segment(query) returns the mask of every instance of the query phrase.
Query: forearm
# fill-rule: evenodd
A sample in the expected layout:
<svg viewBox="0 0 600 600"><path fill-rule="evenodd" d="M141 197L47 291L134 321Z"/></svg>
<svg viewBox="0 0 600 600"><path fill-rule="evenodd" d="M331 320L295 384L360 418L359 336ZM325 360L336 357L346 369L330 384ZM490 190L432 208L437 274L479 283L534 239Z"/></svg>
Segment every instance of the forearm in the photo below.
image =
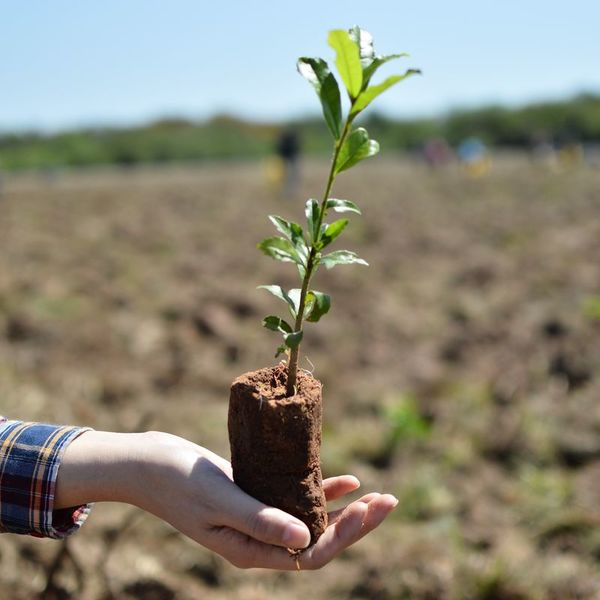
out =
<svg viewBox="0 0 600 600"><path fill-rule="evenodd" d="M213 461L222 463L221 468L226 472L230 464L205 449L183 439L163 432L127 433L88 431L81 435L71 443L64 453L57 479L55 497L55 509L105 501L130 503L170 522L177 521L180 515L179 506L189 493L196 494L203 489L213 470L224 476L223 471L211 463L201 478L194 478L192 473L199 459L209 455ZM182 513L189 513L185 505L180 507Z"/></svg>
<svg viewBox="0 0 600 600"><path fill-rule="evenodd" d="M58 473L55 495L55 509L102 501L112 501L139 504L145 467L144 453L145 449L144 437L148 434L136 434L89 431L84 433L72 442L65 451Z"/></svg>
<svg viewBox="0 0 600 600"><path fill-rule="evenodd" d="M71 441L63 453L56 481L54 509L67 508L100 501L126 502L149 512L167 522L192 539L223 556L235 565L242 567L265 567L281 569L318 568L324 565L345 548L379 525L398 502L392 495L374 493L368 494L344 508L330 513L330 526L319 542L292 560L287 548L306 549L310 542L310 531L300 520L276 508L267 506L244 493L233 481L229 462L206 449L176 436L158 432L132 434L86 431ZM324 481L327 500L333 500L356 489L359 484L355 477L343 476Z"/></svg>

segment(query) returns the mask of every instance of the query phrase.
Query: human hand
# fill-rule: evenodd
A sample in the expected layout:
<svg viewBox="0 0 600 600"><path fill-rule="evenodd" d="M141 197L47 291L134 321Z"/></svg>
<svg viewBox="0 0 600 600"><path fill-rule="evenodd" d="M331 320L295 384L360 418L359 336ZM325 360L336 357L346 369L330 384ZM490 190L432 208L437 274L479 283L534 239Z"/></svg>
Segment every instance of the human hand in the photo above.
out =
<svg viewBox="0 0 600 600"><path fill-rule="evenodd" d="M390 494L370 493L344 507L329 514L329 526L315 545L293 557L287 549L303 549L311 542L308 528L296 518L278 509L267 506L244 493L233 481L229 462L206 449L176 436L157 432L142 434L114 434L102 432L88 432L73 442L64 457L57 487L57 508L97 500L119 500L134 504L166 521L192 539L219 554L239 568L267 568L285 570L316 569L325 565L346 548L377 527L398 503ZM69 497L67 492L76 474L75 465L79 465L79 475L86 456L103 464L96 465L95 472L99 473L86 497ZM347 475L326 479L323 484L327 500L332 501L357 489L360 484L355 477ZM102 485L102 474L109 476L108 489Z"/></svg>

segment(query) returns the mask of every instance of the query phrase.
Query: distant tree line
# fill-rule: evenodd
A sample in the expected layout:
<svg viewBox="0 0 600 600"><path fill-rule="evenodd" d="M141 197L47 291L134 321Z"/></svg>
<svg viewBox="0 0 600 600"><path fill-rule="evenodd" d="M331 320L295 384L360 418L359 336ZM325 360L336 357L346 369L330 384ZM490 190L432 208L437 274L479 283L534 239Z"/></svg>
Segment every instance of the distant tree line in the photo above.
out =
<svg viewBox="0 0 600 600"><path fill-rule="evenodd" d="M48 135L37 133L0 133L0 170L37 169L115 164L126 165L211 160L260 158L272 152L277 134L284 125L251 123L227 116L219 116L203 123L180 119L166 119L140 127L83 129ZM470 110L457 110L439 118L403 120L393 120L374 113L364 122L372 135L388 150L407 151L418 149L430 138L444 138L450 145L457 145L465 138L475 136L491 146L524 148L541 141L559 145L571 142L600 142L600 95L583 94L566 101L536 103L518 108L491 106ZM295 127L300 135L304 151L309 154L328 153L330 144L327 132L320 119L306 119L286 124Z"/></svg>

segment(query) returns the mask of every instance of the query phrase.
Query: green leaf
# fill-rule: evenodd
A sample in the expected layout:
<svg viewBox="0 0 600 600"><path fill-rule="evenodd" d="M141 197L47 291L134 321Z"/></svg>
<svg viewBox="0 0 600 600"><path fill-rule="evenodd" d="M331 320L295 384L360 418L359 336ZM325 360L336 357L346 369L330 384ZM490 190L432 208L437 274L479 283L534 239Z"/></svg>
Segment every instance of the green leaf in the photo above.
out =
<svg viewBox="0 0 600 600"><path fill-rule="evenodd" d="M288 295L291 300L293 304L294 312L295 317L298 313L300 303L301 289L295 288L289 290Z"/></svg>
<svg viewBox="0 0 600 600"><path fill-rule="evenodd" d="M329 295L316 291L310 290L307 295L307 305L309 308L306 313L306 319L310 322L315 322L319 321L321 317L329 311L331 306L331 298Z"/></svg>
<svg viewBox="0 0 600 600"><path fill-rule="evenodd" d="M363 75L358 44L354 42L349 33L344 30L334 30L329 32L328 40L329 44L336 52L336 65L342 79L351 98L353 99L359 94L362 87L362 81Z"/></svg>
<svg viewBox="0 0 600 600"><path fill-rule="evenodd" d="M328 209L332 208L336 212L341 213L348 212L352 212L360 215L361 211L356 204L350 201L341 199L335 199L331 198L327 200L326 207Z"/></svg>
<svg viewBox="0 0 600 600"><path fill-rule="evenodd" d="M265 254L277 260L285 262L294 262L300 265L304 265L302 259L296 248L292 244L289 240L278 237L272 237L264 240L256 246Z"/></svg>
<svg viewBox="0 0 600 600"><path fill-rule="evenodd" d="M276 215L269 215L270 220L274 224L278 231L284 235L296 246L299 241L304 241L302 229L300 225L292 222L289 222Z"/></svg>
<svg viewBox="0 0 600 600"><path fill-rule="evenodd" d="M275 215L270 215L269 218L278 230L290 240L301 258L302 268L307 262L309 251L304 238L303 231L300 225L292 222L289 222Z"/></svg>
<svg viewBox="0 0 600 600"><path fill-rule="evenodd" d="M327 226L323 233L321 235L319 249L326 247L328 245L338 237L349 222L348 219L340 219Z"/></svg>
<svg viewBox="0 0 600 600"><path fill-rule="evenodd" d="M299 277L302 281L303 280L306 274L306 269L304 265L302 264L296 264L297 269L299 274Z"/></svg>
<svg viewBox="0 0 600 600"><path fill-rule="evenodd" d="M374 57L372 61L369 65L364 68L363 73L363 89L366 88L372 77L375 72L384 64L392 60L407 57L410 55L407 53L400 53L396 54Z"/></svg>
<svg viewBox="0 0 600 600"><path fill-rule="evenodd" d="M294 349L298 347L302 339L303 335L303 331L299 331L295 332L289 333L284 336L285 345L290 349Z"/></svg>
<svg viewBox="0 0 600 600"><path fill-rule="evenodd" d="M257 287L257 289L264 289L273 295L287 303L290 308L293 312L293 316L296 317L296 312L295 305L293 301L290 297L288 293L280 286L276 285L262 285Z"/></svg>
<svg viewBox="0 0 600 600"><path fill-rule="evenodd" d="M320 257L320 264L322 264L329 269L337 265L352 264L358 264L368 266L367 262L360 258L353 252L345 250L339 250Z"/></svg>
<svg viewBox="0 0 600 600"><path fill-rule="evenodd" d="M335 168L336 174L350 168L362 160L376 154L379 150L379 144L374 140L369 139L367 130L363 128L357 128L347 137L338 155Z"/></svg>
<svg viewBox="0 0 600 600"><path fill-rule="evenodd" d="M276 350L275 358L278 358L280 355L285 354L286 354L288 350L285 344L278 346L278 348Z"/></svg>
<svg viewBox="0 0 600 600"><path fill-rule="evenodd" d="M308 229L312 242L315 243L318 239L318 233L317 228L319 220L320 212L320 207L318 202L313 199L309 199L306 203L305 207L305 211L307 222Z"/></svg>
<svg viewBox="0 0 600 600"><path fill-rule="evenodd" d="M318 58L313 58L301 57L297 63L297 68L300 74L311 83L320 99L325 120L333 136L336 140L340 138L342 127L342 111L339 87L334 75L330 72L328 64L322 59Z"/></svg>
<svg viewBox="0 0 600 600"><path fill-rule="evenodd" d="M277 331L281 333L291 333L293 330L291 326L284 320L278 317L273 315L269 315L263 319L262 324L265 328L273 331Z"/></svg>
<svg viewBox="0 0 600 600"><path fill-rule="evenodd" d="M351 114L356 114L366 108L375 98L397 83L418 72L415 70L409 70L404 74L391 76L379 84L371 86L364 90L358 97L352 107Z"/></svg>
<svg viewBox="0 0 600 600"><path fill-rule="evenodd" d="M375 56L373 41L373 36L367 31L355 25L349 32L351 39L359 46L359 54L363 71L363 78L364 76L364 70L373 60Z"/></svg>

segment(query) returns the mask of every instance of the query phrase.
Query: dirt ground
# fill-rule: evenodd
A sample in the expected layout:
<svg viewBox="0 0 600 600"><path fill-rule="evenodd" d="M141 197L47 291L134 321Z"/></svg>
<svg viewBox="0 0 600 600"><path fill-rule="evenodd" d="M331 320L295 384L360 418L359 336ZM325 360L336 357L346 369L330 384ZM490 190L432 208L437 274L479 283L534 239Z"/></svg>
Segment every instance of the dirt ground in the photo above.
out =
<svg viewBox="0 0 600 600"><path fill-rule="evenodd" d="M473 180L455 166L435 172L413 162L376 159L341 178L334 195L360 203L364 218L354 218L342 244L368 260L371 267L342 267L318 274L314 286L333 295L333 309L320 324L306 326L303 364L324 382L323 474L355 473L363 489L394 492L401 504L386 524L318 573L239 571L150 516L124 505L97 505L84 528L64 546L61 542L3 535L0 541L0 597L18 600L36 598L121 599L400 599L589 600L600 597L600 171L586 168L550 172L518 158L504 158L486 176ZM226 425L229 384L240 373L273 364L277 337L259 326L262 318L281 307L256 285L274 283L296 287L294 269L260 255L254 246L272 231L265 215L274 213L299 221L305 199L321 194L325 166L304 164L302 186L295 200L277 198L267 187L262 167L247 164L7 177L0 201L0 413L13 418L71 423L116 431L163 430L181 435L228 457Z"/></svg>

